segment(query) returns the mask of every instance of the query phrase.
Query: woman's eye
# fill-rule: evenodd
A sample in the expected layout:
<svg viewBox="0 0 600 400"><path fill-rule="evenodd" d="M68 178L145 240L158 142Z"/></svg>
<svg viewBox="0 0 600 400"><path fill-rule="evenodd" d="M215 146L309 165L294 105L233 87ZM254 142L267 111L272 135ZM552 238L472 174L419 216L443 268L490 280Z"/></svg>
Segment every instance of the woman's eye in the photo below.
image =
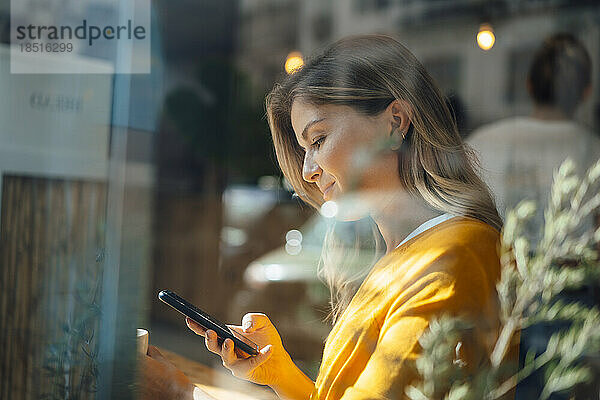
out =
<svg viewBox="0 0 600 400"><path fill-rule="evenodd" d="M313 141L313 146L320 147L320 146L323 142L325 138L326 137L322 137L318 139L314 142Z"/></svg>

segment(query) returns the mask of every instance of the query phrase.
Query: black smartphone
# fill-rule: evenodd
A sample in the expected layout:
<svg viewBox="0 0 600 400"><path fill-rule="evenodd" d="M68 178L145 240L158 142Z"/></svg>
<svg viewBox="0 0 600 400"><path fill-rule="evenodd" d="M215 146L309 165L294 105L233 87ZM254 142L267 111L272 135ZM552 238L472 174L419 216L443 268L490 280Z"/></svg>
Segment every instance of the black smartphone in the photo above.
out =
<svg viewBox="0 0 600 400"><path fill-rule="evenodd" d="M206 330L210 329L216 332L218 337L218 343L222 344L225 339L230 338L234 343L234 348L241 350L249 355L253 356L259 354L259 346L251 340L244 336L232 330L224 324L193 305L173 292L168 290L163 290L158 293L158 298L165 303L196 322Z"/></svg>

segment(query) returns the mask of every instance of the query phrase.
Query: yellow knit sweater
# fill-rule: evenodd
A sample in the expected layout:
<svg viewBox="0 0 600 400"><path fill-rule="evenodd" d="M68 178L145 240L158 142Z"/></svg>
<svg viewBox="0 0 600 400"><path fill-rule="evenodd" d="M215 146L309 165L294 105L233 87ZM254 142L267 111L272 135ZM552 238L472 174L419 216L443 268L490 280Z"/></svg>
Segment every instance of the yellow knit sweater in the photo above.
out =
<svg viewBox="0 0 600 400"><path fill-rule="evenodd" d="M421 351L418 341L431 319L442 314L465 315L477 323L473 340L463 344L461 357L471 369L477 368L487 357L498 330L498 304L495 286L500 274L500 265L497 251L499 233L487 224L468 217L455 217L426 230L384 256L377 262L328 336L319 373L311 400L354 399L405 399L404 387L419 377L414 364Z"/></svg>

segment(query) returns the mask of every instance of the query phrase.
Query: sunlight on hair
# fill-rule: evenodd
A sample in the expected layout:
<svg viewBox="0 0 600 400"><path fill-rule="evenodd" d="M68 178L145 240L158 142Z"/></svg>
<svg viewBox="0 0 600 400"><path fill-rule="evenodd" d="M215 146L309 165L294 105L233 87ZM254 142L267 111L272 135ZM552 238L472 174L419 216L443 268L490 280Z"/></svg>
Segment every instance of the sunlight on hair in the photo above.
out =
<svg viewBox="0 0 600 400"><path fill-rule="evenodd" d="M321 207L320 211L321 215L322 215L327 218L332 218L336 216L338 212L338 206L336 202L332 201L326 201Z"/></svg>
<svg viewBox="0 0 600 400"><path fill-rule="evenodd" d="M295 72L304 65L304 62L301 53L297 52L292 52L288 54L285 64L285 70L287 74L292 74Z"/></svg>

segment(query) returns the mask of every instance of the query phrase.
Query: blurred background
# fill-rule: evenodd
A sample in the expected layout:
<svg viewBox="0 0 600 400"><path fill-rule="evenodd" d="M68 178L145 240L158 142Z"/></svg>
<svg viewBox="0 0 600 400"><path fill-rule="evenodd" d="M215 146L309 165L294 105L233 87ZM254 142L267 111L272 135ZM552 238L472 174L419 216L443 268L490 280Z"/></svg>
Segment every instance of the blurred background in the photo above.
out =
<svg viewBox="0 0 600 400"><path fill-rule="evenodd" d="M600 124L600 6L593 0L192 0L152 0L151 5L151 74L111 74L108 59L80 54L72 62L90 62L89 74L10 74L10 4L4 0L0 9L0 175L1 202L0 273L0 398L34 398L49 389L56 397L78 390L79 397L125 393L132 378L136 327L150 330L150 343L206 365L221 369L221 363L186 326L182 316L158 301L157 292L169 288L226 323L239 324L245 312L265 312L282 334L284 345L302 370L315 379L324 343L331 326L322 320L327 315L328 292L315 273L328 220L294 197L277 166L264 109L264 98L274 83L316 50L343 36L361 33L384 33L396 37L422 61L452 105L461 134L466 138L480 126L507 117L531 114L533 107L525 81L535 51L546 37L557 32L570 32L584 44L592 58L592 92L572 118L596 135ZM118 12L105 0L30 2L26 12L43 20L69 8L87 16ZM360 221L349 228L370 237L369 221Z"/></svg>

